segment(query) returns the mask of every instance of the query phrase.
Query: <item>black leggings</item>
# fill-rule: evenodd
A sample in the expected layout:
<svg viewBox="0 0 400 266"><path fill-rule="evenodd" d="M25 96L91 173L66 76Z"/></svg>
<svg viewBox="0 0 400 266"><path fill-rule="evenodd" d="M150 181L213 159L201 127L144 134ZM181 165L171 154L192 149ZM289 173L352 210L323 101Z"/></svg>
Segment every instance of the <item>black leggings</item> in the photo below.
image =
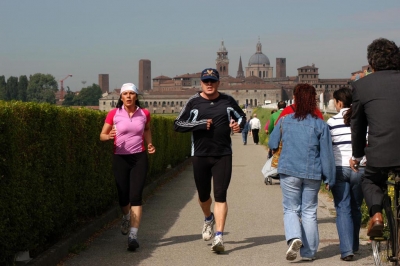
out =
<svg viewBox="0 0 400 266"><path fill-rule="evenodd" d="M126 155L114 154L113 161L113 170L115 178L118 193L119 201L119 205L122 207L127 206L130 202L131 206L142 206L142 195L146 177L147 173L148 163L148 159L145 151L139 153Z"/></svg>
<svg viewBox="0 0 400 266"><path fill-rule="evenodd" d="M232 155L226 155L224 156L214 156L206 157L200 156L193 156L192 159L194 174L194 178L200 201L205 202L210 198L211 188L211 178L213 178L214 198L216 202L226 202L227 192L230 183L232 170Z"/></svg>

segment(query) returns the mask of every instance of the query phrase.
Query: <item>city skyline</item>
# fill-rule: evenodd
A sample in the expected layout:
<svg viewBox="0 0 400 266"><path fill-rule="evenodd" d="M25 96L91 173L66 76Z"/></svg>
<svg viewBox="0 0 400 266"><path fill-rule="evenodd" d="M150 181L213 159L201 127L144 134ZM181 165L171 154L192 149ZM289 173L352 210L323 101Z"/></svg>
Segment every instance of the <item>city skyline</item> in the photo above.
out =
<svg viewBox="0 0 400 266"><path fill-rule="evenodd" d="M173 77L187 73L196 73L207 67L214 67L222 39L228 52L230 75L235 77L241 56L244 68L255 51L258 38L262 45L262 52L268 57L275 72L275 58L286 58L287 76L297 76L297 68L314 64L319 70L320 78L350 78L351 74L367 64L366 55L367 45L380 36L394 41L400 46L400 1L388 0L383 3L362 1L338 2L321 0L243 1L238 0L211 2L173 0L166 2L121 0L116 3L103 0L92 3L73 0L66 2L46 0L23 2L7 0L0 3L0 33L3 38L0 48L0 75L9 76L32 75L36 73L51 74L59 81L69 75L73 76L64 81L64 87L75 91L98 82L98 74L109 74L110 91L126 82L138 83L139 59L150 59L152 78L162 75Z"/></svg>

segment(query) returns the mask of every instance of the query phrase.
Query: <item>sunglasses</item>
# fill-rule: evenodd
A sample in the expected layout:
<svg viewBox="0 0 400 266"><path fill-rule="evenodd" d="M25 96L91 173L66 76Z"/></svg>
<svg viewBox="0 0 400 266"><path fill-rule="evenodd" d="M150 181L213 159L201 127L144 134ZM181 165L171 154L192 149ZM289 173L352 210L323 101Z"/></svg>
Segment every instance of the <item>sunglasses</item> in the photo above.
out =
<svg viewBox="0 0 400 266"><path fill-rule="evenodd" d="M208 83L212 83L213 84L217 82L217 80L209 79L205 79L207 80L202 80L203 83L207 84Z"/></svg>

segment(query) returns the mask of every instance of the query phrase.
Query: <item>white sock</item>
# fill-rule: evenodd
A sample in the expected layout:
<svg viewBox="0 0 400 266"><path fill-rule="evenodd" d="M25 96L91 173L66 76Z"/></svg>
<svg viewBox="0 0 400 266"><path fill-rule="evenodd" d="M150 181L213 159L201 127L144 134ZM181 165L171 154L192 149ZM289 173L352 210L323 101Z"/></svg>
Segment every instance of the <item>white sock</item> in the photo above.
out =
<svg viewBox="0 0 400 266"><path fill-rule="evenodd" d="M126 220L130 220L130 212L129 210L128 214L124 215L123 216L124 219Z"/></svg>
<svg viewBox="0 0 400 266"><path fill-rule="evenodd" d="M138 228L130 227L130 236L132 237L136 237L137 236Z"/></svg>

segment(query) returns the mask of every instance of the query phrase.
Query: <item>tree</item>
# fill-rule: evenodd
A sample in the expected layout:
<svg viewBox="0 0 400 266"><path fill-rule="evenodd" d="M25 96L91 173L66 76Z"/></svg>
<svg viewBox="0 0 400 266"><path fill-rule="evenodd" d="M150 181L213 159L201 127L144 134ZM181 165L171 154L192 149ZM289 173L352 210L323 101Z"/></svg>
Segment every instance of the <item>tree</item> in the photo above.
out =
<svg viewBox="0 0 400 266"><path fill-rule="evenodd" d="M0 100L8 100L7 98L6 85L5 76L3 75L4 76L0 76Z"/></svg>
<svg viewBox="0 0 400 266"><path fill-rule="evenodd" d="M92 85L82 89L79 94L74 97L74 105L87 106L99 105L99 100L102 96L102 92L100 86L96 84L93 83Z"/></svg>
<svg viewBox="0 0 400 266"><path fill-rule="evenodd" d="M74 100L75 94L71 91L70 90L70 89L67 85L67 91L65 96L64 97L64 101L62 103L63 106L70 106L74 105Z"/></svg>
<svg viewBox="0 0 400 266"><path fill-rule="evenodd" d="M16 77L11 76L7 79L6 88L6 89L8 100L17 100L18 96L18 78Z"/></svg>
<svg viewBox="0 0 400 266"><path fill-rule="evenodd" d="M53 75L37 73L30 76L27 89L27 101L32 101L41 103L45 102L54 103L55 105L55 94L58 90L58 85Z"/></svg>
<svg viewBox="0 0 400 266"><path fill-rule="evenodd" d="M25 102L26 100L27 93L28 81L27 77L25 75L21 75L19 78L18 87L18 95L17 99Z"/></svg>

